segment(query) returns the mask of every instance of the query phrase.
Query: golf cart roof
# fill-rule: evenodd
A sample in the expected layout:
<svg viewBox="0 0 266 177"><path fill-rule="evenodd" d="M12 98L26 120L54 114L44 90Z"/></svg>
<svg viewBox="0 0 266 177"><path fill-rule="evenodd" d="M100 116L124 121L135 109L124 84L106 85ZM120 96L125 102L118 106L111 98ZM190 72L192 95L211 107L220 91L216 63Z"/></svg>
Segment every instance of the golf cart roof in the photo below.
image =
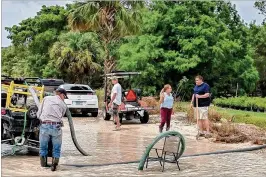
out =
<svg viewBox="0 0 266 177"><path fill-rule="evenodd" d="M133 75L139 75L142 73L140 72L131 72L119 71L115 71L110 73L109 73L105 75L107 78L114 77L114 76L119 78L123 77L127 77Z"/></svg>
<svg viewBox="0 0 266 177"><path fill-rule="evenodd" d="M38 77L25 77L24 80L28 83L40 83L40 78Z"/></svg>
<svg viewBox="0 0 266 177"><path fill-rule="evenodd" d="M41 79L41 83L45 86L60 86L60 85L64 84L64 80L62 79Z"/></svg>

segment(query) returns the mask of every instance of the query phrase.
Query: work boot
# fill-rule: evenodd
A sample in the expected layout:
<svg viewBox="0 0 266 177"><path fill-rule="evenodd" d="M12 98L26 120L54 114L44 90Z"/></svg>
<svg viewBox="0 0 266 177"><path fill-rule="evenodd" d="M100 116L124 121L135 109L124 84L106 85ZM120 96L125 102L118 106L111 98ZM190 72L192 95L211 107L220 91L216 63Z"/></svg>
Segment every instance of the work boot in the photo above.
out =
<svg viewBox="0 0 266 177"><path fill-rule="evenodd" d="M41 167L47 167L47 157L45 156L40 156L40 161Z"/></svg>
<svg viewBox="0 0 266 177"><path fill-rule="evenodd" d="M57 165L58 167L59 159L60 158L52 158L51 172L52 171L56 171Z"/></svg>

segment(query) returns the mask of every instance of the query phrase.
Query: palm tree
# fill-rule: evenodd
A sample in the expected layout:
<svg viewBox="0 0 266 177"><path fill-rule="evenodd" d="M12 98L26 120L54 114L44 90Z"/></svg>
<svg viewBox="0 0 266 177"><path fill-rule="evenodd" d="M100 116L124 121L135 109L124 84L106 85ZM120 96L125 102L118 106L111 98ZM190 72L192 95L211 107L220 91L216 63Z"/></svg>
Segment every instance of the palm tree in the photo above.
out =
<svg viewBox="0 0 266 177"><path fill-rule="evenodd" d="M139 13L138 9L143 6L143 2L131 1L88 1L84 2L77 2L68 17L69 24L72 30L77 31L93 31L97 33L100 37L102 41L105 52L104 68L104 72L108 73L115 68L115 60L113 56L111 56L109 47L111 43L113 43L125 36L135 34L139 31L140 27L141 17Z"/></svg>
<svg viewBox="0 0 266 177"><path fill-rule="evenodd" d="M59 41L55 43L52 47L50 51L50 57L54 60L56 65L63 73L69 81L73 82L84 83L88 84L88 80L95 74L99 74L99 72L102 68L100 64L102 56L101 48L99 43L93 34L87 33L82 34L78 33L69 32L69 33L64 34L59 37Z"/></svg>

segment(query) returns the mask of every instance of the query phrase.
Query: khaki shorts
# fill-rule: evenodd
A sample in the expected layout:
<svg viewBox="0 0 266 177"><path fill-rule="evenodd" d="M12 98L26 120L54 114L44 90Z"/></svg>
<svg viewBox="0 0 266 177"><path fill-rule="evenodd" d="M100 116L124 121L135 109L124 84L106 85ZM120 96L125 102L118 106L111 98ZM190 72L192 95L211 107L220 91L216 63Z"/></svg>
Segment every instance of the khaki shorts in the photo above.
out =
<svg viewBox="0 0 266 177"><path fill-rule="evenodd" d="M208 118L208 107L198 107L198 113L199 111L198 116L199 120L207 120ZM194 107L194 118L197 119L197 108Z"/></svg>

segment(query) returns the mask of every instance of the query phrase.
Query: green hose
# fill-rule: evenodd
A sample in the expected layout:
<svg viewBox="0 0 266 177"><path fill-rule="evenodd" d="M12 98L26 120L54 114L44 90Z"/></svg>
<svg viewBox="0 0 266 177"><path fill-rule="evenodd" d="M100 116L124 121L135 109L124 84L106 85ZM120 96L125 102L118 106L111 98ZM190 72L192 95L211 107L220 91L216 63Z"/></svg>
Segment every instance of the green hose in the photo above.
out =
<svg viewBox="0 0 266 177"><path fill-rule="evenodd" d="M153 141L146 149L146 150L143 155L140 161L139 165L138 170L143 170L144 165L147 158L151 150L156 143L163 138L169 136L178 136L180 138L181 146L181 150L177 157L178 160L183 153L184 153L185 147L185 140L183 136L179 132L175 131L168 131L163 133L162 133L156 137Z"/></svg>
<svg viewBox="0 0 266 177"><path fill-rule="evenodd" d="M89 154L82 149L78 143L75 133L75 131L72 119L71 113L66 104L65 103L66 108L67 106L66 115L68 119L70 129L71 135L72 140L75 146L80 153L85 156L89 156ZM45 92L45 95L50 96L54 96L54 94L53 93Z"/></svg>
<svg viewBox="0 0 266 177"><path fill-rule="evenodd" d="M22 132L21 137L21 139L16 141L15 142L14 147L12 149L11 155L13 155L17 152L21 150L17 150L16 147L20 145L18 145L18 141L19 141L23 139L25 135L25 131L27 119L27 110L24 114L24 123ZM26 86L27 85L28 85L26 81L24 82Z"/></svg>
<svg viewBox="0 0 266 177"><path fill-rule="evenodd" d="M77 140L75 133L74 127L72 119L71 113L67 107L67 109L66 113L68 120L70 129L71 135L72 140L75 146L80 153L85 156L89 156L89 154L82 149L78 143Z"/></svg>

